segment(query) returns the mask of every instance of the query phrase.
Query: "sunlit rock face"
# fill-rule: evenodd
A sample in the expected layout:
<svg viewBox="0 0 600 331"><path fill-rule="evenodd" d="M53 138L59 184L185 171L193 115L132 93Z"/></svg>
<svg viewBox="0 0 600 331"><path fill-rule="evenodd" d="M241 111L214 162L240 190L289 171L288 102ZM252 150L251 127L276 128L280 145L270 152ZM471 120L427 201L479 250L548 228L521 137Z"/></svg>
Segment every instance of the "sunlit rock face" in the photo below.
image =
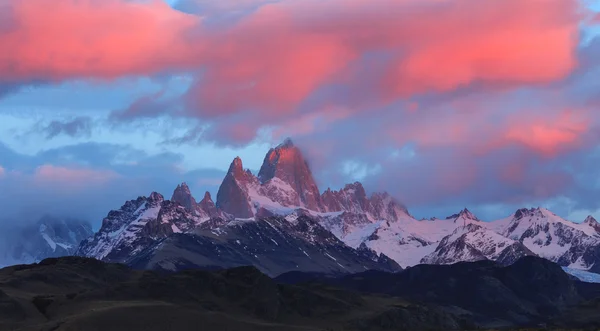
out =
<svg viewBox="0 0 600 331"><path fill-rule="evenodd" d="M249 196L247 190L247 185L254 180L251 175L243 170L242 160L238 157L233 160L225 177L217 193L217 201L216 206L227 214L242 218L251 218L254 214L249 202Z"/></svg>
<svg viewBox="0 0 600 331"><path fill-rule="evenodd" d="M267 154L258 175L259 180L264 185L277 178L282 182L290 186L294 193L287 198L291 201L286 201L285 204L298 206L302 206L311 210L321 210L320 192L314 179L307 163L298 147L297 148L289 138L284 143L270 150Z"/></svg>

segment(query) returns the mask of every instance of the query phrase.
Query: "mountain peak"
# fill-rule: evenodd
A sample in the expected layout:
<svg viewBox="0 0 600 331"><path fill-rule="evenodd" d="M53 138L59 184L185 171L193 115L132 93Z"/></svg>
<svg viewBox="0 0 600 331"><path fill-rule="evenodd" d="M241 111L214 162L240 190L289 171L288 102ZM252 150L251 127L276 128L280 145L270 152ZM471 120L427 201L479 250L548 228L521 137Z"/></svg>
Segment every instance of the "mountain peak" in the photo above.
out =
<svg viewBox="0 0 600 331"><path fill-rule="evenodd" d="M183 206L188 210L191 211L195 210L197 203L192 195L188 186L184 181L183 183L177 186L172 195L171 200L178 203Z"/></svg>
<svg viewBox="0 0 600 331"><path fill-rule="evenodd" d="M148 198L148 201L153 204L159 204L163 202L164 201L164 197L160 193L154 192L152 192Z"/></svg>
<svg viewBox="0 0 600 331"><path fill-rule="evenodd" d="M263 184L275 178L279 179L290 186L297 195L302 205L311 210L321 210L320 197L320 193L307 162L306 162L302 153L299 148L295 146L289 138L275 148L271 148L265 157L262 165L258 174L259 181Z"/></svg>
<svg viewBox="0 0 600 331"><path fill-rule="evenodd" d="M364 188L361 182L356 181L356 182L348 184L345 185L344 190L360 190L364 191Z"/></svg>
<svg viewBox="0 0 600 331"><path fill-rule="evenodd" d="M593 216L589 215L584 221L583 223L594 228L598 230L600 230L600 224Z"/></svg>
<svg viewBox="0 0 600 331"><path fill-rule="evenodd" d="M249 198L247 190L245 187L251 178L243 169L242 161L240 157L236 157L232 162L226 175L217 193L217 198L216 207L220 209L227 214L242 218L247 218L255 216L249 203Z"/></svg>
<svg viewBox="0 0 600 331"><path fill-rule="evenodd" d="M199 209L200 209L205 212L208 217L212 218L216 217L221 216L215 204L212 199L210 192L206 191L203 198L198 204Z"/></svg>
<svg viewBox="0 0 600 331"><path fill-rule="evenodd" d="M468 220L480 221L475 215L466 208L465 208L456 214L454 214L446 218L447 220L454 219L454 222L461 218Z"/></svg>
<svg viewBox="0 0 600 331"><path fill-rule="evenodd" d="M242 173L243 171L243 164L241 158L238 156L236 156L230 165L228 172L229 173Z"/></svg>
<svg viewBox="0 0 600 331"><path fill-rule="evenodd" d="M288 137L279 145L275 148L291 148L295 147L291 138Z"/></svg>
<svg viewBox="0 0 600 331"><path fill-rule="evenodd" d="M545 208L539 207L535 207L537 208L529 208L531 209L524 208L518 209L514 214L514 218L518 219L531 216L536 215L539 217L548 217L556 214Z"/></svg>

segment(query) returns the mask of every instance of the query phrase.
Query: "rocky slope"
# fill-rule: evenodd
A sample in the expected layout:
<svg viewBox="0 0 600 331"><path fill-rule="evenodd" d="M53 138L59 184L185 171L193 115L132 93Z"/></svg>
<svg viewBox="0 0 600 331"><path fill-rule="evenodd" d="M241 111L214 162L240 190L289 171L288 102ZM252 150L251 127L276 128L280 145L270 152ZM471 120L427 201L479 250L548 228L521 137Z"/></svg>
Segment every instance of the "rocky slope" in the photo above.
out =
<svg viewBox="0 0 600 331"><path fill-rule="evenodd" d="M174 271L192 268L211 269L252 265L268 275L274 276L295 270L333 274L354 273L374 269L394 272L402 270L398 264L384 255L379 255L366 248L356 250L347 246L323 227L311 216L291 214L286 217L274 216L257 220L237 221L213 220L213 224L205 223L192 233L173 235L150 246L132 259L125 262L136 268L143 269Z"/></svg>

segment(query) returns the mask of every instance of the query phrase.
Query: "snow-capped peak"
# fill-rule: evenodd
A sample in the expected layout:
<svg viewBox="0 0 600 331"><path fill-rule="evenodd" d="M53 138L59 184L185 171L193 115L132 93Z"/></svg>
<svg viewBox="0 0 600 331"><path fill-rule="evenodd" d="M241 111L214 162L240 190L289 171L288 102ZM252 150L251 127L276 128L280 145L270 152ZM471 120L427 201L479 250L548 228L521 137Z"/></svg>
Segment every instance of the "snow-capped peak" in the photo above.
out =
<svg viewBox="0 0 600 331"><path fill-rule="evenodd" d="M593 216L589 215L584 221L584 224L590 225L590 226L599 224L598 222Z"/></svg>
<svg viewBox="0 0 600 331"><path fill-rule="evenodd" d="M190 211L196 210L197 203L191 193L189 188L185 182L176 187L173 193L171 200L180 204Z"/></svg>
<svg viewBox="0 0 600 331"><path fill-rule="evenodd" d="M471 221L475 221L480 222L480 220L471 212L466 208L457 213L446 218L448 220L453 220L453 222L458 223L462 222L462 223L466 224L470 222Z"/></svg>
<svg viewBox="0 0 600 331"><path fill-rule="evenodd" d="M600 224L594 217L590 215L584 220L583 224L584 224L592 228L598 233L600 234Z"/></svg>

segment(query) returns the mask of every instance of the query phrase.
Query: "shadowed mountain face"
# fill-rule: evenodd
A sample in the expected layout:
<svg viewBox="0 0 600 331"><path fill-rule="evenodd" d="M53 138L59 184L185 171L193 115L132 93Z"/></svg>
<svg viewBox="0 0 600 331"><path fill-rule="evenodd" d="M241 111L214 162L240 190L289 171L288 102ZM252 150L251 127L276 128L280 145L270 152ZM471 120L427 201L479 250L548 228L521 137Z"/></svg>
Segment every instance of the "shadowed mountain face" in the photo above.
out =
<svg viewBox="0 0 600 331"><path fill-rule="evenodd" d="M89 222L75 219L67 219L48 216L44 216L35 223L23 225L12 232L7 232L0 234L0 266L18 263L31 263L38 262L49 257L56 257L75 254L81 242L93 234L92 228Z"/></svg>
<svg viewBox="0 0 600 331"><path fill-rule="evenodd" d="M399 265L384 255L379 255L367 248L356 250L347 246L312 218L301 215L292 219L273 216L256 221L232 222L216 219L203 224L192 233L171 235L163 240L159 240L125 262L136 268L171 271L200 268L204 269L225 268L252 265L271 277L293 270L339 274L355 273L373 269L393 272L401 270Z"/></svg>
<svg viewBox="0 0 600 331"><path fill-rule="evenodd" d="M397 274L372 271L340 278L325 277L298 273L284 275L274 280L252 267L240 267L226 270L208 271L190 270L172 274L162 274L150 271L137 271L118 264L109 264L88 258L69 257L48 259L36 265L20 265L0 270L0 330L129 330L300 330L469 330L502 326L513 327L546 323L568 327L567 321L583 326L594 325L600 318L590 313L596 301L585 304L579 292L600 293L598 286L587 284L581 288L554 264L537 258L523 258L510 267L501 267L489 261L442 266L419 266ZM284 279L291 283L301 278L303 282L293 285L285 284Z"/></svg>

